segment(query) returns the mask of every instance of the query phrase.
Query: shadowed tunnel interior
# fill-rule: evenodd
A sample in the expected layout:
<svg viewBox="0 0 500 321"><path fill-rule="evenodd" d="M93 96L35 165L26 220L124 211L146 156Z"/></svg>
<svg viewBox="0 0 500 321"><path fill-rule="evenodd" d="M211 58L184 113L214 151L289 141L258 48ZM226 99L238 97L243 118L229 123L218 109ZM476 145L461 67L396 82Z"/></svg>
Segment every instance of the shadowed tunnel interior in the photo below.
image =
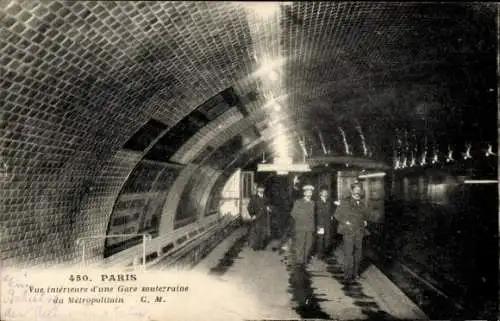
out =
<svg viewBox="0 0 500 321"><path fill-rule="evenodd" d="M251 171L278 156L321 164L321 156L335 160L331 168L355 167L368 170L371 163L388 171L386 206L387 233L380 265L389 265L399 252L407 264L431 266L430 275L448 275L441 280L468 300L467 288L480 292L481 284L497 284L497 185L458 190L445 205L407 197L408 187L432 171L436 187L466 176L472 179L497 179L497 5L481 3L315 2L189 2L41 1L10 0L0 1L0 185L1 257L3 266L54 266L81 262L83 243L88 264L130 264L145 261L136 251L148 234L148 262L163 254L188 248L197 239L206 241L206 250L226 234L204 236L225 222L219 211L222 189L237 169ZM428 250L436 246L451 251L453 259L431 262ZM484 255L474 263L465 236L476 241ZM490 307L474 305L470 309L489 311ZM462 280L473 273L473 286ZM454 235L453 248L449 248L449 235Z"/></svg>

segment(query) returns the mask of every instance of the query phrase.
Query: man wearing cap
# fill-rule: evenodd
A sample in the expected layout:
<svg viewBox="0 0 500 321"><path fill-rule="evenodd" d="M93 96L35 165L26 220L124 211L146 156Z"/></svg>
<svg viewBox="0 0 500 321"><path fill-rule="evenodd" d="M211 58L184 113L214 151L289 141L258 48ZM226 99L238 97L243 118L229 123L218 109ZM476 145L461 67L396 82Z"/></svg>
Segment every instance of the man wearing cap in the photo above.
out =
<svg viewBox="0 0 500 321"><path fill-rule="evenodd" d="M312 185L305 185L303 188L304 197L295 201L291 213L293 224L292 244L294 252L294 263L300 265L307 264L312 251L315 229L315 203L311 200L314 188Z"/></svg>
<svg viewBox="0 0 500 321"><path fill-rule="evenodd" d="M330 249L332 240L331 241L332 235L332 221L334 221L333 211L333 207L331 201L329 197L329 189L325 186L321 186L319 193L319 198L316 202L316 207L315 205L316 213L317 228L316 243L316 251L319 258L324 258L328 253Z"/></svg>
<svg viewBox="0 0 500 321"><path fill-rule="evenodd" d="M364 204L361 200L362 191L359 182L355 181L351 186L351 196L348 200L341 202L341 203L336 210L334 216L338 222L338 233L343 235L344 267L344 281L352 281L359 276L359 269L362 257L362 244L368 217L368 212Z"/></svg>
<svg viewBox="0 0 500 321"><path fill-rule="evenodd" d="M251 246L253 250L260 250L264 248L267 235L267 221L268 211L270 210L269 203L267 199L264 195L264 188L261 184L257 188L257 194L251 198L247 208L248 212L251 217L253 221L251 228L250 235L250 239Z"/></svg>

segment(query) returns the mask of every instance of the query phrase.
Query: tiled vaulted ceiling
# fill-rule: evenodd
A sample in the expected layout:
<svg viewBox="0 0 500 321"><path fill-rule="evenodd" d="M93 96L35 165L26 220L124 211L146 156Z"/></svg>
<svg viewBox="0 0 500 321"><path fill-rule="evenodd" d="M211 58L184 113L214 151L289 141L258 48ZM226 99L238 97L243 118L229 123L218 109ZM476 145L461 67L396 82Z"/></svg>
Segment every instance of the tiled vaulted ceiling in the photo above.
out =
<svg viewBox="0 0 500 321"><path fill-rule="evenodd" d="M245 105L250 112L268 116L251 118L272 122L273 118L282 119L287 129L309 132L320 128L334 148L339 145L338 131L331 133L336 126L353 127L353 119L364 128L374 145L382 143L388 124L395 128L416 117L423 103L429 116L436 110L469 109L474 102L462 99L460 88L469 87L478 96L491 95L487 99L496 99L496 94L486 93L490 76L480 72L494 68L496 51L495 26L496 6L481 4L439 4L351 2L312 2L275 4L252 2L201 2L25 1L2 1L0 10L1 94L4 111L2 117L5 140L30 142L16 150L33 150L37 144L48 146L44 152L58 149L57 157L66 160L86 154L94 156L119 149L151 117L171 126L209 98L233 85L241 98L254 91L257 99ZM260 77L259 71L265 61L272 61L276 80ZM277 112L265 107L272 97L283 107ZM204 147L194 143L199 150L188 152L191 158Z"/></svg>

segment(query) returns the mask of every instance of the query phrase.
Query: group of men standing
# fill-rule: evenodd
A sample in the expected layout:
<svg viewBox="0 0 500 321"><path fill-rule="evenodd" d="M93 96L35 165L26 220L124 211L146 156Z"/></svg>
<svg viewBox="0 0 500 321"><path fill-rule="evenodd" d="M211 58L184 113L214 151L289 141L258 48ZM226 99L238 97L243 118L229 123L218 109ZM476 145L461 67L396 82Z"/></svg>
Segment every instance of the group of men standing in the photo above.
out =
<svg viewBox="0 0 500 321"><path fill-rule="evenodd" d="M328 187L320 187L318 199L313 200L314 187L310 185L303 186L303 197L296 200L293 205L290 215L290 226L291 246L290 251L292 262L295 266L304 266L308 264L312 256L315 252L318 258L323 259L330 255L336 243L337 234L342 235L343 240L342 244L344 255L344 277L346 281L352 281L359 276L359 268L362 257L362 244L366 231L368 216L367 210L361 199L362 190L360 184L356 181L351 186L351 195L348 200L340 202L330 200ZM259 185L257 189L257 193L249 202L248 211L252 220L250 232L250 239L251 247L255 250L264 249L266 240L269 235L269 227L271 207L268 200L264 195L264 187Z"/></svg>

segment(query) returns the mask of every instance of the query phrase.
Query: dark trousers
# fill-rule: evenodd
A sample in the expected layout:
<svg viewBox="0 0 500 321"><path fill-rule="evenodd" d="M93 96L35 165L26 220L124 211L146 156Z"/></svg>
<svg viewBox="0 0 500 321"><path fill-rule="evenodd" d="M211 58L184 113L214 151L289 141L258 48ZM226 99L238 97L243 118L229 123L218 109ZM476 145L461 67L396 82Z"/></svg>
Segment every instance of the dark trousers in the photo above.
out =
<svg viewBox="0 0 500 321"><path fill-rule="evenodd" d="M316 234L316 247L315 251L316 253L319 257L323 257L326 256L327 252L327 248L326 237L323 235Z"/></svg>
<svg viewBox="0 0 500 321"><path fill-rule="evenodd" d="M285 235L287 227L288 222L287 221L288 218L285 213L278 211L271 213L271 237L274 239L279 239Z"/></svg>
<svg viewBox="0 0 500 321"><path fill-rule="evenodd" d="M293 300L297 302L299 306L303 306L306 302L307 299L311 296L312 292L310 281L310 274L309 276L305 265L297 264L291 269L290 278L290 284L292 288L292 296Z"/></svg>
<svg viewBox="0 0 500 321"><path fill-rule="evenodd" d="M303 231L294 231L292 242L294 251L293 262L296 264L307 264L312 253L313 247L314 237L313 232Z"/></svg>
<svg viewBox="0 0 500 321"><path fill-rule="evenodd" d="M266 221L266 216L263 216L258 218L251 223L250 234L250 246L255 250L264 248L266 239L267 238Z"/></svg>
<svg viewBox="0 0 500 321"><path fill-rule="evenodd" d="M363 233L360 231L351 231L348 233L343 235L344 264L344 279L352 279L356 277L359 273L360 264L362 259L362 255Z"/></svg>
<svg viewBox="0 0 500 321"><path fill-rule="evenodd" d="M333 237L330 229L325 229L325 230L323 235L319 234L316 234L316 253L319 257L323 257L329 255L332 249L333 241Z"/></svg>

